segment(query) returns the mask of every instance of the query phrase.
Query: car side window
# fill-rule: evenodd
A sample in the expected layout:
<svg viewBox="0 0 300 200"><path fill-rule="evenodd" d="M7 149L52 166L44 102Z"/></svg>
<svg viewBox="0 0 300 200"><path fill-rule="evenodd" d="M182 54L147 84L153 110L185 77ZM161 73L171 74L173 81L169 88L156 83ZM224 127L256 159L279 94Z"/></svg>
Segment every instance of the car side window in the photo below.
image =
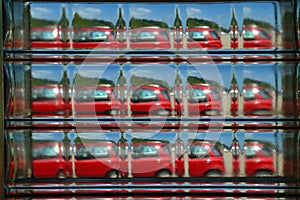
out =
<svg viewBox="0 0 300 200"><path fill-rule="evenodd" d="M205 148L204 146L198 145L191 145L190 148L190 157L193 158L204 158L209 156L208 152Z"/></svg>
<svg viewBox="0 0 300 200"><path fill-rule="evenodd" d="M255 36L251 30L245 30L244 33L244 40L255 40Z"/></svg>
<svg viewBox="0 0 300 200"><path fill-rule="evenodd" d="M157 39L153 32L147 31L143 31L141 32L132 32L131 35L130 40L133 42L143 42L152 41L156 41Z"/></svg>
<svg viewBox="0 0 300 200"><path fill-rule="evenodd" d="M188 100L190 103L194 103L207 102L208 100L206 95L203 90L198 88L193 88L195 89L189 89L188 92Z"/></svg>
<svg viewBox="0 0 300 200"><path fill-rule="evenodd" d="M255 95L253 91L254 90L248 89L247 88L244 92L244 99L247 100L251 100L255 99Z"/></svg>
<svg viewBox="0 0 300 200"><path fill-rule="evenodd" d="M271 149L267 148L269 147L263 146L261 149L263 155L268 156L266 157L271 157L272 156L272 152Z"/></svg>
<svg viewBox="0 0 300 200"><path fill-rule="evenodd" d="M158 99L158 97L153 90L141 88L138 89L133 92L131 100L134 102L142 102L153 101L157 101Z"/></svg>
<svg viewBox="0 0 300 200"><path fill-rule="evenodd" d="M95 101L98 101L109 100L109 97L106 91L104 90L103 90L98 89L94 91L94 97Z"/></svg>
<svg viewBox="0 0 300 200"><path fill-rule="evenodd" d="M189 35L189 40L200 41L206 41L207 39L206 37L202 32L198 31L191 31L190 33L189 31L188 37Z"/></svg>
<svg viewBox="0 0 300 200"><path fill-rule="evenodd" d="M246 157L251 158L256 156L256 152L254 148L255 147L247 146L245 148L245 153Z"/></svg>
<svg viewBox="0 0 300 200"><path fill-rule="evenodd" d="M38 101L53 100L58 98L58 88L57 90L53 88L37 88L32 90L32 100L34 101Z"/></svg>
<svg viewBox="0 0 300 200"><path fill-rule="evenodd" d="M218 40L220 39L219 36L216 31L211 31L209 32L213 39Z"/></svg>
<svg viewBox="0 0 300 200"><path fill-rule="evenodd" d="M31 40L34 41L54 41L56 40L56 36L54 35L53 31L32 31L31 34Z"/></svg>
<svg viewBox="0 0 300 200"><path fill-rule="evenodd" d="M141 149L141 156L144 157L154 157L158 156L158 154L157 149L153 146L143 146Z"/></svg>
<svg viewBox="0 0 300 200"><path fill-rule="evenodd" d="M106 36L105 32L101 31L91 31L89 35L89 39L88 37L89 40L98 41L102 41L107 40L107 34Z"/></svg>

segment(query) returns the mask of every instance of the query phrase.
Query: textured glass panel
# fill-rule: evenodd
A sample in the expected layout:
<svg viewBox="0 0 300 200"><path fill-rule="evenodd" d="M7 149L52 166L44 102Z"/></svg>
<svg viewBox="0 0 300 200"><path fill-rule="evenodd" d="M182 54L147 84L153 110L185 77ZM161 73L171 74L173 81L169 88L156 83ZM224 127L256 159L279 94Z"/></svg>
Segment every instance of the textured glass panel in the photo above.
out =
<svg viewBox="0 0 300 200"><path fill-rule="evenodd" d="M299 6L297 1L272 1L148 2L90 2L3 1L5 9L4 18L4 69L5 93L2 99L5 104L4 132L5 144L5 195L12 198L37 196L41 197L62 196L77 199L76 195L89 198L98 196L111 197L149 198L159 196L174 198L209 197L215 194L218 198L229 197L293 197L298 194L299 172L299 51Z"/></svg>

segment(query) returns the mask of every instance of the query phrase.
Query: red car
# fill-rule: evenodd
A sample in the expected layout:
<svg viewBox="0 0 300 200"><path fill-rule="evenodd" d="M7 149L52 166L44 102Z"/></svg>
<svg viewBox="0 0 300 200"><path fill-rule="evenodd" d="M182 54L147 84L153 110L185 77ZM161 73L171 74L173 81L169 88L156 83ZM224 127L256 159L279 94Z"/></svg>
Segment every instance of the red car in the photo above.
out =
<svg viewBox="0 0 300 200"><path fill-rule="evenodd" d="M246 48L271 48L273 47L272 40L272 36L269 32L264 29L260 27L254 26L247 26L243 28L243 36L244 42L243 47Z"/></svg>
<svg viewBox="0 0 300 200"><path fill-rule="evenodd" d="M271 115L273 111L273 102L272 93L263 88L263 87L255 85L248 85L243 87L243 93L244 97L243 104L243 110L245 115ZM231 101L231 112L232 114L236 114L238 110L238 103L237 94L236 90L233 89Z"/></svg>
<svg viewBox="0 0 300 200"><path fill-rule="evenodd" d="M32 115L35 116L56 116L68 114L68 106L66 103L64 99L63 89L61 86L55 85L38 85L32 87Z"/></svg>
<svg viewBox="0 0 300 200"><path fill-rule="evenodd" d="M193 84L195 85L191 85L187 86L187 106L189 115L206 115L208 116L219 115L223 112L221 95L220 94L215 87L205 84ZM178 100L180 103L180 109L182 112L184 108L184 104L183 101L180 97Z"/></svg>
<svg viewBox="0 0 300 200"><path fill-rule="evenodd" d="M271 48L273 47L272 38L272 34L263 28L255 26L245 26L243 29L243 48L255 48L253 49L262 48ZM231 48L238 48L238 35L239 35L237 27L233 27L235 28L231 28L231 33L230 31L231 39Z"/></svg>
<svg viewBox="0 0 300 200"><path fill-rule="evenodd" d="M171 115L172 110L178 111L178 106L175 102L175 104L174 108L172 107L168 90L166 88L159 85L143 85L141 86L135 86L131 87L132 94L131 97L130 107L131 109L132 115L136 116L155 115ZM123 105L123 109L127 112L127 104L126 101Z"/></svg>
<svg viewBox="0 0 300 200"><path fill-rule="evenodd" d="M118 150L117 146L113 142L107 141L96 141L92 142L87 142L80 144L75 145L75 150L74 168L73 172L75 172L76 177L96 177L117 178L119 175L120 158L118 154ZM73 169L72 164L72 158L69 161L69 170Z"/></svg>
<svg viewBox="0 0 300 200"><path fill-rule="evenodd" d="M89 28L84 28L74 29L74 38L72 42L72 47L75 49L84 49L103 48L116 48L118 47L118 43L115 39L114 35L114 31L109 27L93 27Z"/></svg>
<svg viewBox="0 0 300 200"><path fill-rule="evenodd" d="M201 26L199 27L187 27L186 31L187 37L187 42L186 44L188 49L198 48L211 49L219 49L223 47L219 34L215 31L215 29L205 26Z"/></svg>
<svg viewBox="0 0 300 200"><path fill-rule="evenodd" d="M69 43L70 34L68 30L67 31L66 36L66 40L64 43L62 35L62 30L57 28L58 27L50 26L48 27L34 27L31 29L31 33L30 37L31 41L31 48L53 48L57 49L68 48L70 47L70 41Z"/></svg>
<svg viewBox="0 0 300 200"><path fill-rule="evenodd" d="M246 141L244 145L245 157L245 175L248 176L269 176L273 175L275 171L274 164L274 159L272 149L264 144L256 141ZM240 164L238 150L234 151L233 152L233 170L234 174L238 174L240 170ZM234 146L233 149L235 149Z"/></svg>
<svg viewBox="0 0 300 200"><path fill-rule="evenodd" d="M46 143L33 144L32 153L32 158L33 176L36 178L62 178L66 177L67 171L67 164L66 160L64 156L64 152L63 147L60 142L44 142Z"/></svg>
<svg viewBox="0 0 300 200"><path fill-rule="evenodd" d="M196 177L205 176L209 177L218 176L225 174L225 168L223 156L221 150L214 144L210 142L204 141L194 141L189 145L189 149L188 154L189 154L188 161L188 165L189 173L190 177ZM184 172L184 160L183 156L180 156L177 162L177 172L178 176L183 176Z"/></svg>
<svg viewBox="0 0 300 200"><path fill-rule="evenodd" d="M110 85L99 85L97 86L85 86L74 88L74 94L73 105L74 106L70 105L72 111L73 109L73 114L84 115L116 115L119 113L120 109L120 102L114 98L113 91L113 87Z"/></svg>
<svg viewBox="0 0 300 200"><path fill-rule="evenodd" d="M167 29L156 27L144 27L142 28L135 28L130 30L129 32L130 40L129 47L132 49L170 49L171 47L169 34L167 30Z"/></svg>
<svg viewBox="0 0 300 200"><path fill-rule="evenodd" d="M170 177L173 173L172 161L171 152L167 142L153 141L142 141L140 142L135 142L131 143L132 153L130 165L131 167L131 172L133 177ZM128 150L126 146L125 151L126 157L122 160L122 164L120 170L122 176L126 177L129 175L128 158Z"/></svg>

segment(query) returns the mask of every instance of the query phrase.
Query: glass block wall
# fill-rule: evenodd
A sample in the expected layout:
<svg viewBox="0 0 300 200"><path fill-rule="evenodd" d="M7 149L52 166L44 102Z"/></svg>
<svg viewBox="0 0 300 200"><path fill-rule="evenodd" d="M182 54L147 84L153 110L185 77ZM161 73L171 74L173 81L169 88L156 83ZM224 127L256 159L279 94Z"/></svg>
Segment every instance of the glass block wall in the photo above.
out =
<svg viewBox="0 0 300 200"><path fill-rule="evenodd" d="M299 82L299 26L300 10L299 1L222 1L160 2L38 1L2 0L2 7L2 77L3 90L1 96L3 106L2 143L3 196L8 199L58 197L73 199L90 198L180 198L205 197L234 198L291 198L299 196Z"/></svg>

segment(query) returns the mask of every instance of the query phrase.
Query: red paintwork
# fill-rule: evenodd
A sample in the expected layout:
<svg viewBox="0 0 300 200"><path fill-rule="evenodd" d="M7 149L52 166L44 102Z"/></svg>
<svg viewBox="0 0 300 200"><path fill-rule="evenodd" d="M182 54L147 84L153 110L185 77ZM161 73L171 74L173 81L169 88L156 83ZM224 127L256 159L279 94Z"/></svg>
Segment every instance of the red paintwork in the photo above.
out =
<svg viewBox="0 0 300 200"><path fill-rule="evenodd" d="M113 88L109 85L100 85L96 86L85 86L73 88L74 95L73 102L73 104L70 100L70 110L72 110L74 115L115 115L119 113L120 107L120 102L114 98L113 92ZM100 95L98 97L98 99L96 95Z"/></svg>
<svg viewBox="0 0 300 200"><path fill-rule="evenodd" d="M272 38L271 34L264 29L259 27L253 26L245 26L243 30L244 38L244 42L243 47L246 48L271 48L273 47L272 42ZM248 33L252 34L250 38L247 38Z"/></svg>
<svg viewBox="0 0 300 200"><path fill-rule="evenodd" d="M269 115L272 113L273 109L273 104L272 93L266 90L262 87L255 85L248 85L243 87L243 92L244 96L243 103L243 110L245 115ZM238 99L236 99L232 98L231 103L231 113L235 114L238 110ZM256 113L259 111L264 111L264 113ZM232 88L232 91L237 89Z"/></svg>
<svg viewBox="0 0 300 200"><path fill-rule="evenodd" d="M213 49L217 49L222 48L223 45L222 45L219 34L215 31L215 29L207 27L187 27L186 31L187 37L187 47L188 49L197 48ZM190 37L192 32L200 32L203 34L204 38L205 39L201 39L201 41L197 41L194 39Z"/></svg>
<svg viewBox="0 0 300 200"><path fill-rule="evenodd" d="M197 177L204 176L208 175L209 172L214 171L218 172L221 175L225 173L225 167L224 163L223 156L219 148L214 144L210 142L202 141L194 141L189 144L189 154L188 161L189 171L189 175L192 177ZM182 155L177 161L176 165L177 167L177 172L178 176L183 176L184 172L184 160ZM197 152L195 151L199 150L197 155L196 155L191 152Z"/></svg>
<svg viewBox="0 0 300 200"><path fill-rule="evenodd" d="M263 144L259 142L255 141L248 141L244 143L245 157L245 170L246 176L256 176L257 172L262 171L267 172L271 175L275 173L274 164L274 159L272 149L269 148ZM239 151L238 146L237 149L234 154L233 159L233 171L236 176L239 172L240 161L239 160L239 156L237 152Z"/></svg>
<svg viewBox="0 0 300 200"><path fill-rule="evenodd" d="M72 159L69 159L68 166L69 164L70 173L74 178L74 174L77 177L109 177L109 172L115 171L118 175L118 171L120 164L120 158L118 155L117 146L113 142L107 141L96 141L92 142L85 142L79 145L75 145L74 168L75 174L71 173L73 172Z"/></svg>
<svg viewBox="0 0 300 200"><path fill-rule="evenodd" d="M264 29L260 27L254 26L245 26L243 29L243 48L255 48L253 49L262 48L271 48L273 47L272 40L272 34ZM237 36L239 33L238 34L238 30L235 26L235 28L231 28L231 48L238 48L238 40ZM235 32L235 37L233 37L233 32Z"/></svg>
<svg viewBox="0 0 300 200"><path fill-rule="evenodd" d="M32 156L33 176L36 178L51 178L58 177L59 173L62 172L63 176L66 177L67 165L66 161L64 157L61 143L57 142L50 142L48 143L35 144L33 145Z"/></svg>
<svg viewBox="0 0 300 200"><path fill-rule="evenodd" d="M129 35L130 39L129 48L132 49L170 49L171 47L169 36L169 34L166 29L157 27L144 27L142 28L136 28L129 30Z"/></svg>
<svg viewBox="0 0 300 200"><path fill-rule="evenodd" d="M75 49L88 49L101 48L112 49L119 48L121 44L120 44L115 40L114 35L114 31L109 27L90 27L88 28L84 28L74 29L74 38L72 42L72 47Z"/></svg>
<svg viewBox="0 0 300 200"><path fill-rule="evenodd" d="M195 84L193 85L189 85L186 87L188 110L189 115L220 115L223 111L221 95L220 94L215 87L205 84ZM184 106L182 99L180 102L180 108L181 112L183 112ZM178 92L182 91L180 86L178 87L180 91ZM214 113L208 113L212 111L214 111Z"/></svg>
<svg viewBox="0 0 300 200"><path fill-rule="evenodd" d="M187 36L186 43L186 48L189 49L201 48L204 49L219 49L223 47L222 43L221 42L220 35L212 28L204 26L200 26L202 27L187 27L186 30L186 38ZM182 40L178 40L174 42L174 48L184 48L182 38L181 36L180 39ZM174 34L176 37L176 32Z"/></svg>
<svg viewBox="0 0 300 200"><path fill-rule="evenodd" d="M51 26L49 27L33 27L31 30L31 48L37 49L44 48L52 48L56 49L69 48L70 46L69 38L66 39L68 40L64 42L61 35L62 35L62 29L60 29L56 27ZM67 29L67 35L69 31Z"/></svg>
<svg viewBox="0 0 300 200"><path fill-rule="evenodd" d="M132 174L133 177L151 177L158 176L159 172L165 171L170 175L173 173L171 153L167 143L158 141L144 141L140 142L135 142L131 143L132 154L131 158ZM122 160L122 162L120 170L121 176L128 177L128 153L126 153L126 158ZM151 150L150 152L146 150L148 149ZM146 149L142 149L145 148L146 146Z"/></svg>
<svg viewBox="0 0 300 200"><path fill-rule="evenodd" d="M132 93L130 105L131 111L133 116L137 116L154 115L170 115L172 110L172 107L170 99L169 94L166 88L163 87L158 85L143 85L141 86L132 86L131 89ZM123 110L126 111L128 106L127 102L123 102L122 105ZM173 110L178 111L178 105L176 102ZM143 90L144 91L150 95L149 98L144 94ZM164 113L158 113L161 111L167 111Z"/></svg>
<svg viewBox="0 0 300 200"><path fill-rule="evenodd" d="M63 88L57 85L43 85L39 86L33 86L32 89L32 115L35 116L50 116L63 115L67 114L68 108L63 98Z"/></svg>

